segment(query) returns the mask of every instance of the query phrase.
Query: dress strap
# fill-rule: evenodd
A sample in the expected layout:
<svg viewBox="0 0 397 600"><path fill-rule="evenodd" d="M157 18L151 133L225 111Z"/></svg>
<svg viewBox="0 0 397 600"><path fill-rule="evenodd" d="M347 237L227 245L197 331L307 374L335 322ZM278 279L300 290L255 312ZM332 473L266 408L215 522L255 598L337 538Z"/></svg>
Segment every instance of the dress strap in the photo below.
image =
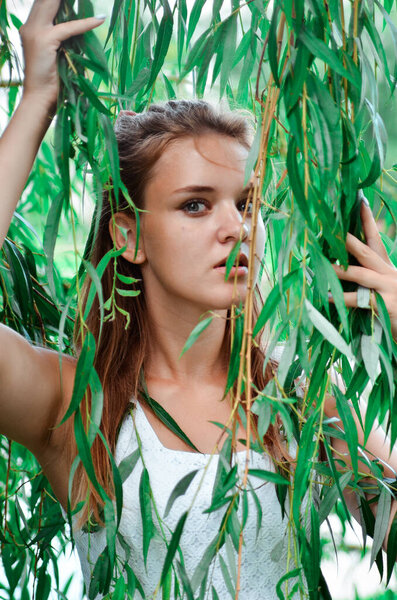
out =
<svg viewBox="0 0 397 600"><path fill-rule="evenodd" d="M164 448L153 428L148 420L146 415L139 401L135 399L133 403L134 409L134 413L135 425L138 432L141 437L145 442L145 445L148 445L152 447Z"/></svg>

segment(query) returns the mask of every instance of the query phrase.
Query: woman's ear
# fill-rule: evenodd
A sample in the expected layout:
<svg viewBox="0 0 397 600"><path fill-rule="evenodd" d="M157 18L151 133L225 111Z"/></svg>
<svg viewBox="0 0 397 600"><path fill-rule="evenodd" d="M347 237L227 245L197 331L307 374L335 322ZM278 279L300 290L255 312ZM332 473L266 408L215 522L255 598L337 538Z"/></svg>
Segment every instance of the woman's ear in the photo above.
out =
<svg viewBox="0 0 397 600"><path fill-rule="evenodd" d="M126 247L126 248L122 255L126 260L135 264L142 264L147 259L144 250L142 236L140 235L138 248L136 251L136 223L135 219L124 213L115 213L109 221L109 229L110 235L118 250Z"/></svg>

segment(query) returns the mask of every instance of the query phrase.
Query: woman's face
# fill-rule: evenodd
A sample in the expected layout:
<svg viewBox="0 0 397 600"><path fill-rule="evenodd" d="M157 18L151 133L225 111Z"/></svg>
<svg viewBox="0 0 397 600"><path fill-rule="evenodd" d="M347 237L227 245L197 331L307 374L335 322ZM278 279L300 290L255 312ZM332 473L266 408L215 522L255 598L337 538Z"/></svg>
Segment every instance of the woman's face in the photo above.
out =
<svg viewBox="0 0 397 600"><path fill-rule="evenodd" d="M226 282L223 264L239 238L248 191L244 189L245 166L248 150L234 139L216 134L208 134L195 138L184 138L171 143L165 150L156 164L145 191L145 212L141 217L141 266L146 295L150 295L159 300L165 297L177 306L183 301L191 303L199 307L201 311L227 309L234 303L244 301L247 289L248 271L245 265L237 270L237 286L234 282L234 269ZM257 274L264 247L265 232L263 223L260 217L258 222L255 270ZM247 258L249 251L247 234L251 227L251 217L248 211L245 222L245 235L240 250ZM240 264L245 261L241 257Z"/></svg>

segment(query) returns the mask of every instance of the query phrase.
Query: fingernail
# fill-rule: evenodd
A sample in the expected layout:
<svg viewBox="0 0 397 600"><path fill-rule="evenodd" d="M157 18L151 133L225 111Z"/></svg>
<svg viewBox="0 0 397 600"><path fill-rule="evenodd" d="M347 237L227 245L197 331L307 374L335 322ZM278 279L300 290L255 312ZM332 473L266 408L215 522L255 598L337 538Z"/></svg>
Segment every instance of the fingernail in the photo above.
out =
<svg viewBox="0 0 397 600"><path fill-rule="evenodd" d="M100 15L95 15L94 19L95 18L99 20L105 20L107 16L108 15L102 14Z"/></svg>
<svg viewBox="0 0 397 600"><path fill-rule="evenodd" d="M369 203L362 190L360 189L358 192L358 196L362 203L369 208L370 207Z"/></svg>

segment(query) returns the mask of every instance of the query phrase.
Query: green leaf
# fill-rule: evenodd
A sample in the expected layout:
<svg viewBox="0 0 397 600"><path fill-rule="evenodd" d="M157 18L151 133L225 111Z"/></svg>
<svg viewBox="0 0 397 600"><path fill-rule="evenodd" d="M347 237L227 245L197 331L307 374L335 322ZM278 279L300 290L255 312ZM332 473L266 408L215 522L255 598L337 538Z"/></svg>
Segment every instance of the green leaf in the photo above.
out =
<svg viewBox="0 0 397 600"><path fill-rule="evenodd" d="M382 545L385 540L390 518L391 500L391 492L386 488L382 486L378 500L373 541L373 545L371 551L370 565L371 567L379 551L382 547Z"/></svg>
<svg viewBox="0 0 397 600"><path fill-rule="evenodd" d="M387 578L386 585L388 585L391 577L392 576L397 558L397 520L394 519L389 532L387 543Z"/></svg>
<svg viewBox="0 0 397 600"><path fill-rule="evenodd" d="M217 550L218 542L218 538L217 534L207 547L200 561L195 569L194 573L191 579L191 588L194 593L201 584L203 580L206 576L211 563Z"/></svg>
<svg viewBox="0 0 397 600"><path fill-rule="evenodd" d="M342 422L349 451L354 474L357 479L358 476L358 437L357 428L348 402L345 397L336 385L332 384L332 388L335 399L338 412Z"/></svg>
<svg viewBox="0 0 397 600"><path fill-rule="evenodd" d="M156 79L163 65L166 54L167 54L171 39L173 27L173 17L167 2L167 8L164 9L164 14L161 21L157 35L156 44L154 54L153 62L148 83L146 89L146 91L150 90Z"/></svg>
<svg viewBox="0 0 397 600"><path fill-rule="evenodd" d="M88 385L93 365L96 348L95 340L91 332L87 331L85 335L81 352L77 363L72 396L69 406L60 424L61 425L77 410L86 392Z"/></svg>
<svg viewBox="0 0 397 600"><path fill-rule="evenodd" d="M45 254L47 258L47 262L46 273L51 293L54 298L57 297L54 282L53 267L54 269L54 251L59 228L60 218L62 213L63 199L63 194L59 193L52 202L48 213L44 233L43 245Z"/></svg>
<svg viewBox="0 0 397 600"><path fill-rule="evenodd" d="M102 500L106 501L106 495L103 489L100 485L97 479L86 434L84 428L80 411L78 410L75 415L74 422L74 429L77 448L79 457L81 460L89 478Z"/></svg>
<svg viewBox="0 0 397 600"><path fill-rule="evenodd" d="M106 584L106 582L109 578L109 570L110 564L108 552L106 548L99 556L95 564L91 578L89 588L88 596L90 600L94 600L98 594L104 591Z"/></svg>
<svg viewBox="0 0 397 600"><path fill-rule="evenodd" d="M219 555L219 559L222 575L227 588L231 598L234 598L236 594L235 587L232 582L226 563L222 555L220 553Z"/></svg>
<svg viewBox="0 0 397 600"><path fill-rule="evenodd" d="M373 383L376 378L378 370L380 350L374 335L368 335L362 334L360 348L365 367L370 378Z"/></svg>
<svg viewBox="0 0 397 600"><path fill-rule="evenodd" d="M268 50L269 62L274 81L277 87L280 87L280 84L278 74L278 60L277 56L278 52L277 33L278 17L280 8L277 4L272 11L272 16L269 31L268 43L267 50Z"/></svg>
<svg viewBox="0 0 397 600"><path fill-rule="evenodd" d="M118 21L123 4L123 0L114 0L112 11L109 28L108 31L106 39L104 45L105 48L114 30L115 26Z"/></svg>
<svg viewBox="0 0 397 600"><path fill-rule="evenodd" d="M181 439L195 451L200 452L181 429L175 421L164 408L146 393L146 391L143 391L142 394L146 403L152 409L154 413L166 426L170 430Z"/></svg>
<svg viewBox="0 0 397 600"><path fill-rule="evenodd" d="M177 56L179 72L181 69L181 65L184 46L186 25L187 19L187 7L186 0L178 0L178 16L177 39Z"/></svg>
<svg viewBox="0 0 397 600"><path fill-rule="evenodd" d="M165 559L164 564L161 575L161 584L163 584L171 566L174 557L178 547L188 513L187 510L180 518L175 529L170 542Z"/></svg>
<svg viewBox="0 0 397 600"><path fill-rule="evenodd" d="M278 485L289 485L290 482L280 475L280 474L270 471L258 469L249 469L248 472L249 475Z"/></svg>
<svg viewBox="0 0 397 600"><path fill-rule="evenodd" d="M126 594L126 589L125 582L123 576L120 576L117 581L116 585L113 592L112 593L112 600L125 600Z"/></svg>
<svg viewBox="0 0 397 600"><path fill-rule="evenodd" d="M109 161L111 178L112 178L113 194L116 199L116 206L118 203L120 182L120 169L118 149L117 139L116 138L112 123L107 115L100 113L99 118L100 125L101 125L106 145L106 155Z"/></svg>
<svg viewBox="0 0 397 600"><path fill-rule="evenodd" d="M57 116L54 135L54 145L58 167L62 178L64 198L68 201L70 194L70 173L69 169L70 143L70 135L71 129L68 106L64 104L61 108Z"/></svg>
<svg viewBox="0 0 397 600"><path fill-rule="evenodd" d="M194 596L189 578L183 565L181 562L177 561L177 570L182 582L184 593L185 591L187 600L194 600Z"/></svg>
<svg viewBox="0 0 397 600"><path fill-rule="evenodd" d="M143 552L144 562L146 566L150 543L154 535L154 525L152 517L152 504L151 493L148 470L145 467L142 471L139 488L139 498L143 532Z"/></svg>
<svg viewBox="0 0 397 600"><path fill-rule="evenodd" d="M128 290L120 288L116 288L117 293L122 296L125 297L134 297L138 296L141 292L140 290Z"/></svg>
<svg viewBox="0 0 397 600"><path fill-rule="evenodd" d="M134 469L140 457L140 452L138 447L136 450L131 453L126 457L122 460L118 466L118 468L122 482L124 483L130 475Z"/></svg>
<svg viewBox="0 0 397 600"><path fill-rule="evenodd" d="M239 315L235 320L235 329L234 334L231 354L229 362L229 366L227 380L225 391L225 396L233 386L238 376L239 369L240 365L240 355L243 337L244 323L243 319L243 315Z"/></svg>
<svg viewBox="0 0 397 600"><path fill-rule="evenodd" d="M233 247L228 256L226 260L225 282L228 278L230 274L231 268L235 265L236 259L240 249L241 245L241 240L238 240Z"/></svg>
<svg viewBox="0 0 397 600"><path fill-rule="evenodd" d="M310 508L310 523L311 527L310 538L310 564L311 576L310 587L313 589L318 589L318 585L320 576L321 547L320 540L319 517L314 502Z"/></svg>
<svg viewBox="0 0 397 600"><path fill-rule="evenodd" d="M164 513L164 519L166 518L170 511L176 499L181 496L185 494L187 490L198 471L199 470L194 470L189 473L182 478L176 485L171 493L166 506Z"/></svg>
<svg viewBox="0 0 397 600"><path fill-rule="evenodd" d="M234 14L224 22L222 34L222 39L219 41L223 48L223 57L220 74L220 99L223 96L233 64L235 50L236 48L237 24L237 14Z"/></svg>
<svg viewBox="0 0 397 600"><path fill-rule="evenodd" d="M23 256L15 244L5 239L3 245L12 276L12 281L14 292L18 301L18 305L23 319L26 324L30 320L32 315L34 314L33 291L28 267Z"/></svg>
<svg viewBox="0 0 397 600"><path fill-rule="evenodd" d="M95 89L92 83L87 79L79 75L78 74L78 79L80 87L83 92L86 96L89 101L92 105L95 108L101 113L105 115L110 115L109 111L105 105L100 101L98 97Z"/></svg>
<svg viewBox="0 0 397 600"><path fill-rule="evenodd" d="M131 284L135 283L139 281L140 280L133 277L127 276L117 272L117 278L122 282L126 284Z"/></svg>
<svg viewBox="0 0 397 600"><path fill-rule="evenodd" d="M253 331L253 336L255 339L256 336L265 325L269 318L274 315L280 302L282 293L285 293L298 277L300 269L296 269L290 273L289 273L282 278L281 283L277 283L273 288L269 294L255 324Z"/></svg>
<svg viewBox="0 0 397 600"><path fill-rule="evenodd" d="M305 307L310 320L316 329L323 335L325 339L339 350L342 354L346 355L349 359L353 360L353 356L350 345L348 345L332 324L312 305L308 299L304 299Z"/></svg>
<svg viewBox="0 0 397 600"><path fill-rule="evenodd" d="M199 21L202 10L206 0L195 0L194 4L191 10L188 27L186 39L186 46L188 46L194 32Z"/></svg>
<svg viewBox="0 0 397 600"><path fill-rule="evenodd" d="M282 590L282 585L289 579L294 578L300 575L301 570L299 567L288 572L280 578L276 586L276 593L279 600L286 600L286 598L283 593Z"/></svg>
<svg viewBox="0 0 397 600"><path fill-rule="evenodd" d="M320 524L327 518L331 510L335 504L341 493L350 481L352 475L352 471L348 471L338 475L338 484L334 483L327 491L320 505L318 515Z"/></svg>
<svg viewBox="0 0 397 600"><path fill-rule="evenodd" d="M303 178L300 172L297 160L297 148L295 139L292 135L288 144L287 159L287 166L289 181L300 210L307 222L309 227L312 228L312 221L310 213L309 206L304 190L303 183L302 185Z"/></svg>
<svg viewBox="0 0 397 600"><path fill-rule="evenodd" d="M344 67L342 62L335 51L331 50L322 40L318 38L307 28L302 28L299 34L299 39L315 57L320 59L333 70L340 75L345 78L356 87L360 88L360 81Z"/></svg>
<svg viewBox="0 0 397 600"><path fill-rule="evenodd" d="M210 324L213 319L213 315L199 322L190 334L180 354L179 358L181 358L186 351L190 349L197 339Z"/></svg>
<svg viewBox="0 0 397 600"><path fill-rule="evenodd" d="M200 59L202 55L203 48L206 43L208 36L212 34L211 30L207 28L207 30L203 32L194 44L190 51L184 67L182 73L181 78L183 78L190 72Z"/></svg>

